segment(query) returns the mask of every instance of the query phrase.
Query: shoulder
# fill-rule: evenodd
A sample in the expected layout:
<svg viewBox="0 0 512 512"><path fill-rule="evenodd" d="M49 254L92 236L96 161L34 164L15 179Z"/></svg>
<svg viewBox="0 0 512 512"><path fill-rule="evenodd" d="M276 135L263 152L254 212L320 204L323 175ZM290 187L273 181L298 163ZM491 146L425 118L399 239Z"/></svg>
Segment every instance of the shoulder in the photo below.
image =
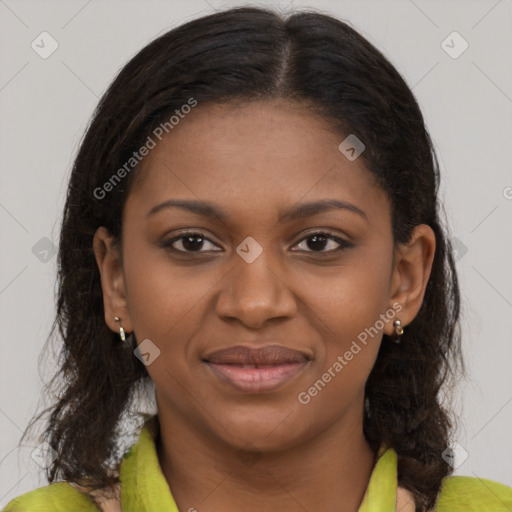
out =
<svg viewBox="0 0 512 512"><path fill-rule="evenodd" d="M79 491L67 482L58 482L25 493L9 502L2 512L67 512L71 511L76 512L98 512L99 510L87 495Z"/></svg>
<svg viewBox="0 0 512 512"><path fill-rule="evenodd" d="M443 479L441 490L437 503L436 512L508 512L512 511L512 487L507 486L498 482L482 478L465 476L448 476Z"/></svg>

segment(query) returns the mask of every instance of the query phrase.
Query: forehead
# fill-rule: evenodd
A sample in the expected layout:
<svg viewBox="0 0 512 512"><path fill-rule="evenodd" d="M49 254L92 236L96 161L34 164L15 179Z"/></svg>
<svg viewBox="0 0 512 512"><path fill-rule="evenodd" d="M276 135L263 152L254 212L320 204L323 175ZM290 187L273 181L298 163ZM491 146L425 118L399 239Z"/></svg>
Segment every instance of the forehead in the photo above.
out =
<svg viewBox="0 0 512 512"><path fill-rule="evenodd" d="M164 136L144 159L137 170L138 180L128 200L148 209L158 203L172 198L204 200L222 205L229 205L232 210L257 215L274 215L275 208L327 197L350 201L361 205L386 206L382 190L376 186L372 174L366 169L362 157L350 162L337 148L346 136L333 130L326 121L309 110L304 105L274 100L245 103L210 104L198 105Z"/></svg>

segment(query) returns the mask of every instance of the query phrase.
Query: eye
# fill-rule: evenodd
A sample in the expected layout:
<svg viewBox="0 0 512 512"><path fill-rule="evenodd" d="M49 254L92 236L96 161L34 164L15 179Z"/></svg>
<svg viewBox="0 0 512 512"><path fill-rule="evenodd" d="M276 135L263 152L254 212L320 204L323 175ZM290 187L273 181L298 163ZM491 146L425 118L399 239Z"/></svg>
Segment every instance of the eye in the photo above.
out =
<svg viewBox="0 0 512 512"><path fill-rule="evenodd" d="M178 252L187 253L207 252L213 250L217 252L222 251L222 250L201 233L189 231L164 242L163 241L162 247L168 247ZM204 250L205 244L210 244L211 248Z"/></svg>
<svg viewBox="0 0 512 512"><path fill-rule="evenodd" d="M223 252L220 248L200 232L188 231L161 243L162 247L171 249L180 253L203 253L211 251L218 252ZM305 237L296 245L300 251L318 253L332 253L354 246L351 243L337 236L324 232L315 232L309 234ZM302 250L299 246L303 244Z"/></svg>
<svg viewBox="0 0 512 512"><path fill-rule="evenodd" d="M304 237L298 245L305 243L307 248L311 249L304 252L332 253L339 251L353 246L354 245L336 236L323 232L309 233L305 238ZM328 250L324 249L328 248Z"/></svg>

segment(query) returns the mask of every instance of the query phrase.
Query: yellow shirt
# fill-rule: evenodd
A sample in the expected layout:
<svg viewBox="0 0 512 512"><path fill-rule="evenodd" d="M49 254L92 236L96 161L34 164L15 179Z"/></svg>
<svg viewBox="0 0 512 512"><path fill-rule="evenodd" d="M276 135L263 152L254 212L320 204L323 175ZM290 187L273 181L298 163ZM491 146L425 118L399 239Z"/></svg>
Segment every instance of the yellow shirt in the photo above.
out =
<svg viewBox="0 0 512 512"><path fill-rule="evenodd" d="M146 424L142 429L138 440L123 458L120 466L121 494L121 504L122 512L179 512L159 464L154 437L154 431ZM512 488L493 481L474 477L450 476L444 479L435 512L512 512ZM7 505L3 512L96 512L100 510L92 501L90 497L76 489L67 482L58 482L26 493L14 499ZM381 446L366 492L358 512L395 512L397 495L397 455L393 449Z"/></svg>

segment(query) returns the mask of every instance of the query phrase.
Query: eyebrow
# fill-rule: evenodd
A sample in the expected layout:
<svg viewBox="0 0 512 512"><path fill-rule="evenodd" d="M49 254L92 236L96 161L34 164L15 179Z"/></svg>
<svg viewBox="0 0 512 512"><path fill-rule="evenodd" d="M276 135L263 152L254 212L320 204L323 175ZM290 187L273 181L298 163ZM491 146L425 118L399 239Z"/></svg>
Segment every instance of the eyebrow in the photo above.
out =
<svg viewBox="0 0 512 512"><path fill-rule="evenodd" d="M350 203L336 199L325 199L307 203L300 203L280 212L278 220L281 223L288 222L295 219L304 218L336 209L344 209L350 211L359 215L368 221L368 217L364 211ZM155 206L148 212L147 218L165 209L176 208L184 209L193 213L207 217L216 217L225 223L229 222L230 215L213 204L205 201L189 200L176 200L168 200Z"/></svg>

